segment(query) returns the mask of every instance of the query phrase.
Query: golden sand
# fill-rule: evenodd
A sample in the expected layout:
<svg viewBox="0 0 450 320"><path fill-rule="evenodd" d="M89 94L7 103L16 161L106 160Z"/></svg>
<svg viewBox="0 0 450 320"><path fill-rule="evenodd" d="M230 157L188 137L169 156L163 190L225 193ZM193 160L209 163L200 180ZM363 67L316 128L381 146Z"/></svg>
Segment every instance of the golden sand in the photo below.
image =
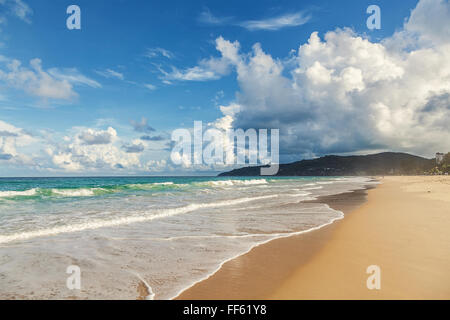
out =
<svg viewBox="0 0 450 320"><path fill-rule="evenodd" d="M390 177L380 178L381 184L376 188L368 191L368 201L355 209L355 196L342 195L326 200L333 208L342 209L346 214L345 218L319 230L297 236L275 240L255 248L248 253L224 264L221 269L208 279L197 284L180 295L179 299L450 299L450 178L446 176L418 176L414 177ZM370 265L380 266L380 289L368 290L366 283L369 275L365 272Z"/></svg>

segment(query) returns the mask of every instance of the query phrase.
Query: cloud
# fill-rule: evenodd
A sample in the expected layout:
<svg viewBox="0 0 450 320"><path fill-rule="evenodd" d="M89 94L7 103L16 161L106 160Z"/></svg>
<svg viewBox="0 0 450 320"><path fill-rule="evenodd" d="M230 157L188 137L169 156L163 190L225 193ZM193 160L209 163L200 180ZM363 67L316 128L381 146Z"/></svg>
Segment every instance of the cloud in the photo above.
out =
<svg viewBox="0 0 450 320"><path fill-rule="evenodd" d="M162 141L167 139L167 138L161 135L154 136L144 135L145 136L141 136L140 139L144 141Z"/></svg>
<svg viewBox="0 0 450 320"><path fill-rule="evenodd" d="M71 172L91 171L96 172L108 170L127 169L131 170L141 168L139 156L135 153L128 153L116 145L119 141L116 130L110 126L107 130L98 130L90 128L86 129L82 129L72 137L66 137L64 143L60 143L55 146L49 146L47 154L51 157L51 161L58 169Z"/></svg>
<svg viewBox="0 0 450 320"><path fill-rule="evenodd" d="M150 90L152 91L157 89L158 88L154 85L150 84L144 84L144 88L145 87Z"/></svg>
<svg viewBox="0 0 450 320"><path fill-rule="evenodd" d="M151 154L145 154L145 142L138 139L128 142L120 137L112 126L105 129L77 127L70 129L70 134L62 136L62 133L41 131L37 134L31 134L26 130L0 120L0 157L2 174L10 174L11 170L20 170L19 173L28 172L63 173L106 173L110 174L122 170L129 173L143 173L148 172L148 161L153 158ZM160 149L158 155L160 161L162 154ZM164 170L160 165L158 170Z"/></svg>
<svg viewBox="0 0 450 320"><path fill-rule="evenodd" d="M0 0L0 7L5 7L7 12L12 15L28 23L31 23L31 19L30 17L33 13L33 11L24 1L20 0ZM6 18L4 16L0 16L0 23L5 22Z"/></svg>
<svg viewBox="0 0 450 320"><path fill-rule="evenodd" d="M167 161L163 159L159 160L151 160L146 163L146 169L152 172L161 172L167 169L168 167Z"/></svg>
<svg viewBox="0 0 450 320"><path fill-rule="evenodd" d="M113 142L117 136L117 134L116 130L111 127L110 126L107 130L103 131L97 131L93 129L88 129L85 131L81 132L78 136L78 137L82 142L83 144L88 145L96 145L109 144Z"/></svg>
<svg viewBox="0 0 450 320"><path fill-rule="evenodd" d="M450 19L448 2L427 0L419 2L402 30L380 43L372 42L348 29L338 29L328 32L321 38L317 32L312 33L307 43L300 45L294 58L288 61L274 58L263 50L260 44L255 44L249 53L234 53L231 61L240 88L235 103L241 111L217 120L219 125L226 126L231 124L235 128L280 128L280 151L292 159L333 153L356 152L363 150L397 150L431 156L438 150L450 150L450 132L446 127L450 118L450 41L445 28L435 29L433 25L447 25ZM439 14L424 20L411 31L411 24L416 18L429 14L425 10L432 5ZM393 39L400 40L396 46L391 46ZM219 51L224 55L225 44Z"/></svg>
<svg viewBox="0 0 450 320"><path fill-rule="evenodd" d="M3 131L0 131L0 137L16 137L20 134L17 133L11 132L5 130L1 130Z"/></svg>
<svg viewBox="0 0 450 320"><path fill-rule="evenodd" d="M413 11L405 26L405 30L414 34L420 38L420 40L427 42L428 41L435 44L450 42L450 28L448 27L448 23L450 15L450 6L448 0L421 0Z"/></svg>
<svg viewBox="0 0 450 320"><path fill-rule="evenodd" d="M145 148L143 144L141 143L134 143L132 144L126 144L122 146L122 150L123 149L128 153L141 153L143 152Z"/></svg>
<svg viewBox="0 0 450 320"><path fill-rule="evenodd" d="M37 144L38 140L29 133L22 129L14 126L6 122L0 120L0 159L12 162L16 164L29 165L34 165L33 157L26 154L25 151L26 148Z"/></svg>
<svg viewBox="0 0 450 320"><path fill-rule="evenodd" d="M218 17L214 16L208 8L204 8L204 9L199 15L197 20L201 23L213 25L220 25L227 24L232 22L234 18L232 17Z"/></svg>
<svg viewBox="0 0 450 320"><path fill-rule="evenodd" d="M103 71L96 70L95 72L100 75L106 78L115 78L120 80L124 80L124 76L122 73L115 71L111 69L101 70Z"/></svg>
<svg viewBox="0 0 450 320"><path fill-rule="evenodd" d="M175 56L172 52L166 49L160 48L161 47L158 47L154 48L149 48L147 49L145 54L143 55L145 56L152 59L153 58L160 57L160 56L164 57L168 59L173 59Z"/></svg>
<svg viewBox="0 0 450 320"><path fill-rule="evenodd" d="M132 120L130 122L136 132L148 133L153 132L156 130L148 124L148 120L144 117L143 117L140 122Z"/></svg>
<svg viewBox="0 0 450 320"><path fill-rule="evenodd" d="M46 72L42 67L42 63L40 59L32 59L30 62L30 68L22 67L20 60L12 60L6 59L6 70L0 69L0 80L15 88L23 90L32 95L47 99L60 99L67 100L77 96L77 94L73 89L73 85L85 85L96 88L101 87L96 81L92 80L81 74L75 69L64 69L62 70L55 68L50 69Z"/></svg>
<svg viewBox="0 0 450 320"><path fill-rule="evenodd" d="M12 159L13 156L10 154L8 154L0 153L0 160L8 160Z"/></svg>
<svg viewBox="0 0 450 320"><path fill-rule="evenodd" d="M303 11L291 13L287 13L273 17L262 19L253 20L237 21L232 17L220 17L214 16L208 8L206 8L199 14L198 21L201 23L212 25L229 25L242 27L250 31L265 30L273 31L288 27L294 27L303 25L310 21L311 15Z"/></svg>
<svg viewBox="0 0 450 320"><path fill-rule="evenodd" d="M272 31L282 29L282 28L300 26L310 21L311 17L303 12L298 12L294 13L286 14L275 17L265 19L257 20L250 20L242 22L237 24L251 31L262 30L268 30Z"/></svg>
<svg viewBox="0 0 450 320"><path fill-rule="evenodd" d="M207 59L202 59L197 66L192 67L182 70L172 67L172 72L166 72L160 68L160 70L163 74L163 79L167 81L205 81L218 79L230 73L231 71L231 67L235 61L239 48L239 43L226 41L222 37L216 38L216 49L222 54L221 57L211 57Z"/></svg>

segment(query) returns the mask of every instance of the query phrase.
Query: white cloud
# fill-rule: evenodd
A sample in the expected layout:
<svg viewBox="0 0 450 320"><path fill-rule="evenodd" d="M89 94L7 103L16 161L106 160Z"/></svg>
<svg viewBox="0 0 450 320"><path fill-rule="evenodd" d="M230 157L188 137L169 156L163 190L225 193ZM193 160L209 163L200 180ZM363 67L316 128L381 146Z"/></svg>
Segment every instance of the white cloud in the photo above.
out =
<svg viewBox="0 0 450 320"><path fill-rule="evenodd" d="M221 25L226 24L232 22L233 18L231 17L218 17L214 16L208 8L204 8L204 9L200 14L197 20L201 23L213 25Z"/></svg>
<svg viewBox="0 0 450 320"><path fill-rule="evenodd" d="M239 23L239 25L251 31L262 30L269 30L273 31L288 27L300 26L308 22L311 18L311 16L306 14L303 12L296 12L282 15L275 17L265 19L257 20L252 20L246 21Z"/></svg>
<svg viewBox="0 0 450 320"><path fill-rule="evenodd" d="M124 144L122 147L123 150L128 153L141 153L143 152L145 148L144 144L137 140L130 144Z"/></svg>
<svg viewBox="0 0 450 320"><path fill-rule="evenodd" d="M415 33L423 41L429 41L435 44L448 43L450 42L450 27L448 27L450 14L450 6L447 0L421 0L417 5L416 9L412 11L411 15L408 21L405 25L405 29L406 31Z"/></svg>
<svg viewBox="0 0 450 320"><path fill-rule="evenodd" d="M160 172L164 171L168 169L168 164L166 160L162 159L163 160L149 160L146 164L146 169L152 172Z"/></svg>
<svg viewBox="0 0 450 320"><path fill-rule="evenodd" d="M144 117L142 117L141 121L137 121L131 120L130 123L136 132L147 133L153 132L156 131L155 129L148 124L148 119Z"/></svg>
<svg viewBox="0 0 450 320"><path fill-rule="evenodd" d="M346 29L327 32L322 40L317 32L312 33L307 43L300 45L297 56L289 61L275 59L256 44L250 53L232 53L231 63L236 71L240 90L237 94L236 104L240 105L240 112L217 120L217 126L228 126L232 117L232 126L239 128L280 128L280 150L287 154L310 156L328 153L356 152L360 150L399 150L431 156L437 150L450 150L450 132L448 128L450 116L450 38L445 37L449 29L439 31L434 29L434 24L448 25L450 3L438 0L420 2L401 31L381 43L374 43ZM425 10L432 5L436 8L436 20ZM391 46L393 38L408 46L404 48ZM414 31L410 31L412 21L421 21L414 25ZM436 38L434 32L441 32L442 36ZM427 20L417 18L428 15ZM217 48L224 55L226 50Z"/></svg>
<svg viewBox="0 0 450 320"><path fill-rule="evenodd" d="M42 63L40 59L32 59L30 62L30 68L23 67L20 61L14 59L12 60L5 59L7 61L5 70L0 69L0 80L15 88L23 90L32 95L47 99L63 99L67 100L77 96L77 94L73 89L73 85L87 85L96 88L102 86L95 81L88 78L80 73L75 69L66 69L60 70L56 68L50 69L46 72L42 67Z"/></svg>
<svg viewBox="0 0 450 320"><path fill-rule="evenodd" d="M159 56L165 57L165 58L169 59L173 59L175 56L172 52L168 50L163 48L158 47L156 48L149 48L147 49L145 54L144 55L149 58L155 58Z"/></svg>
<svg viewBox="0 0 450 320"><path fill-rule="evenodd" d="M31 19L30 17L33 13L33 11L24 1L20 0L0 0L0 7L4 7L4 12L9 12L7 13L11 14L28 23L31 23ZM0 16L0 24L5 22L6 18L4 16Z"/></svg>
<svg viewBox="0 0 450 320"><path fill-rule="evenodd" d="M311 19L311 15L302 11L290 13L287 13L273 17L269 17L264 19L260 19L240 21L236 21L236 19L232 17L220 17L214 16L208 8L206 8L199 14L198 21L201 23L212 25L229 25L242 27L250 31L265 30L275 31L283 28L300 26L307 23Z"/></svg>
<svg viewBox="0 0 450 320"><path fill-rule="evenodd" d="M54 165L66 171L99 171L123 169L137 169L142 168L138 153L128 153L115 144L120 144L115 128L110 127L106 130L98 130L90 128L82 129L72 137L66 137L66 141L55 148L50 147L48 152Z"/></svg>
<svg viewBox="0 0 450 320"><path fill-rule="evenodd" d="M226 41L222 37L216 38L216 49L223 55L220 57L210 57L210 58L201 60L197 66L192 67L182 70L172 67L172 72L166 72L160 68L160 70L163 74L163 79L166 81L200 81L215 80L221 78L221 77L230 73L232 64L235 63L238 56L239 47L239 43Z"/></svg>
<svg viewBox="0 0 450 320"><path fill-rule="evenodd" d="M115 129L111 127L107 128L109 129L103 131L101 130L98 131L93 129L88 129L82 132L78 135L78 139L82 141L82 144L89 145L98 145L109 144L113 142L114 142L117 137L117 133Z"/></svg>
<svg viewBox="0 0 450 320"><path fill-rule="evenodd" d="M144 88L145 87L150 90L152 91L157 89L158 88L154 85L150 84L144 84Z"/></svg>
<svg viewBox="0 0 450 320"><path fill-rule="evenodd" d="M115 71L111 69L108 69L104 70L96 70L95 72L100 75L106 78L115 78L120 80L124 80L124 76L122 73Z"/></svg>
<svg viewBox="0 0 450 320"><path fill-rule="evenodd" d="M24 130L6 122L0 120L0 160L3 166L5 164L4 161L6 161L11 164L33 165L32 155L28 155L24 150L20 150L38 142L38 139L37 139Z"/></svg>

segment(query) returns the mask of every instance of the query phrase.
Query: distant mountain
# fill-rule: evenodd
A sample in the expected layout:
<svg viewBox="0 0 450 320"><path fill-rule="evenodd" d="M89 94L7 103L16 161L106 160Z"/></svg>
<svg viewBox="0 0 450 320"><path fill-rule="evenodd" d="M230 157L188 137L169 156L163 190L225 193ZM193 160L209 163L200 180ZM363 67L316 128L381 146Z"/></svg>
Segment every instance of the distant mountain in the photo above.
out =
<svg viewBox="0 0 450 320"><path fill-rule="evenodd" d="M351 156L343 156L329 155L315 159L307 160L303 160L287 164L281 164L277 176L355 176L378 175L403 175L422 174L435 166L435 159L429 159L404 153L385 152L371 155ZM256 166L252 167L246 167L219 174L219 176L259 176L261 166Z"/></svg>

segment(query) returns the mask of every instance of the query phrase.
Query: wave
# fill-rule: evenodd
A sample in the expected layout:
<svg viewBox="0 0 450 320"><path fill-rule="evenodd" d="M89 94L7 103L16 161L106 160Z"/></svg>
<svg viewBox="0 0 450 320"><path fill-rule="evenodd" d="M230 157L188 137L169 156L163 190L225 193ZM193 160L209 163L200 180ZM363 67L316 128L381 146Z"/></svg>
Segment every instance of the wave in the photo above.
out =
<svg viewBox="0 0 450 320"><path fill-rule="evenodd" d="M316 190L324 188L322 186L318 186L316 187L310 187L304 188L301 190Z"/></svg>
<svg viewBox="0 0 450 320"><path fill-rule="evenodd" d="M90 196L94 196L94 190L96 189L52 189L52 193L56 195L60 195L68 197L75 197Z"/></svg>
<svg viewBox="0 0 450 320"><path fill-rule="evenodd" d="M88 230L125 225L133 223L144 222L152 220L191 212L200 209L230 206L253 201L278 197L278 195L267 195L269 196L247 197L202 204L204 203L195 203L182 207L167 209L155 212L148 212L143 214L106 220L94 220L89 222L50 228L13 234L11 235L0 236L0 244L7 243L19 240L25 240L38 237L49 236L64 233L70 233Z"/></svg>
<svg viewBox="0 0 450 320"><path fill-rule="evenodd" d="M267 239L259 241L251 245L245 250L234 255L220 262L218 266L213 271L208 273L204 276L199 279L192 281L191 283L180 290L173 296L167 300L173 300L180 296L184 292L191 288L195 285L209 278L216 273L222 268L224 264L239 257L244 255L249 252L254 248L264 244L268 243L273 240L285 238L298 235L312 232L320 229L335 222L344 218L344 212L333 209L327 205L325 205L328 209L336 213L338 216L331 218L326 222L320 225L309 228L309 229L298 231L283 233L274 233L268 236Z"/></svg>
<svg viewBox="0 0 450 320"><path fill-rule="evenodd" d="M311 195L311 193L309 192L298 192L300 193L291 194L287 194L285 195L291 197L295 197L306 196Z"/></svg>
<svg viewBox="0 0 450 320"><path fill-rule="evenodd" d="M38 189L34 188L32 189L31 189L23 191L0 191L0 198L19 197L32 196L36 194Z"/></svg>
<svg viewBox="0 0 450 320"><path fill-rule="evenodd" d="M231 186L240 185L261 185L266 184L268 183L266 179L252 179L248 180L226 180L208 181L196 183L199 185L203 185L215 187Z"/></svg>
<svg viewBox="0 0 450 320"><path fill-rule="evenodd" d="M33 188L28 190L20 191L6 190L8 191L0 191L0 198L41 197L89 197L106 194L110 194L127 191L144 191L148 190L159 191L182 188L188 186L187 184L175 184L172 182L164 182L160 183L134 184L98 187L63 188L55 188L51 189L45 188Z"/></svg>

